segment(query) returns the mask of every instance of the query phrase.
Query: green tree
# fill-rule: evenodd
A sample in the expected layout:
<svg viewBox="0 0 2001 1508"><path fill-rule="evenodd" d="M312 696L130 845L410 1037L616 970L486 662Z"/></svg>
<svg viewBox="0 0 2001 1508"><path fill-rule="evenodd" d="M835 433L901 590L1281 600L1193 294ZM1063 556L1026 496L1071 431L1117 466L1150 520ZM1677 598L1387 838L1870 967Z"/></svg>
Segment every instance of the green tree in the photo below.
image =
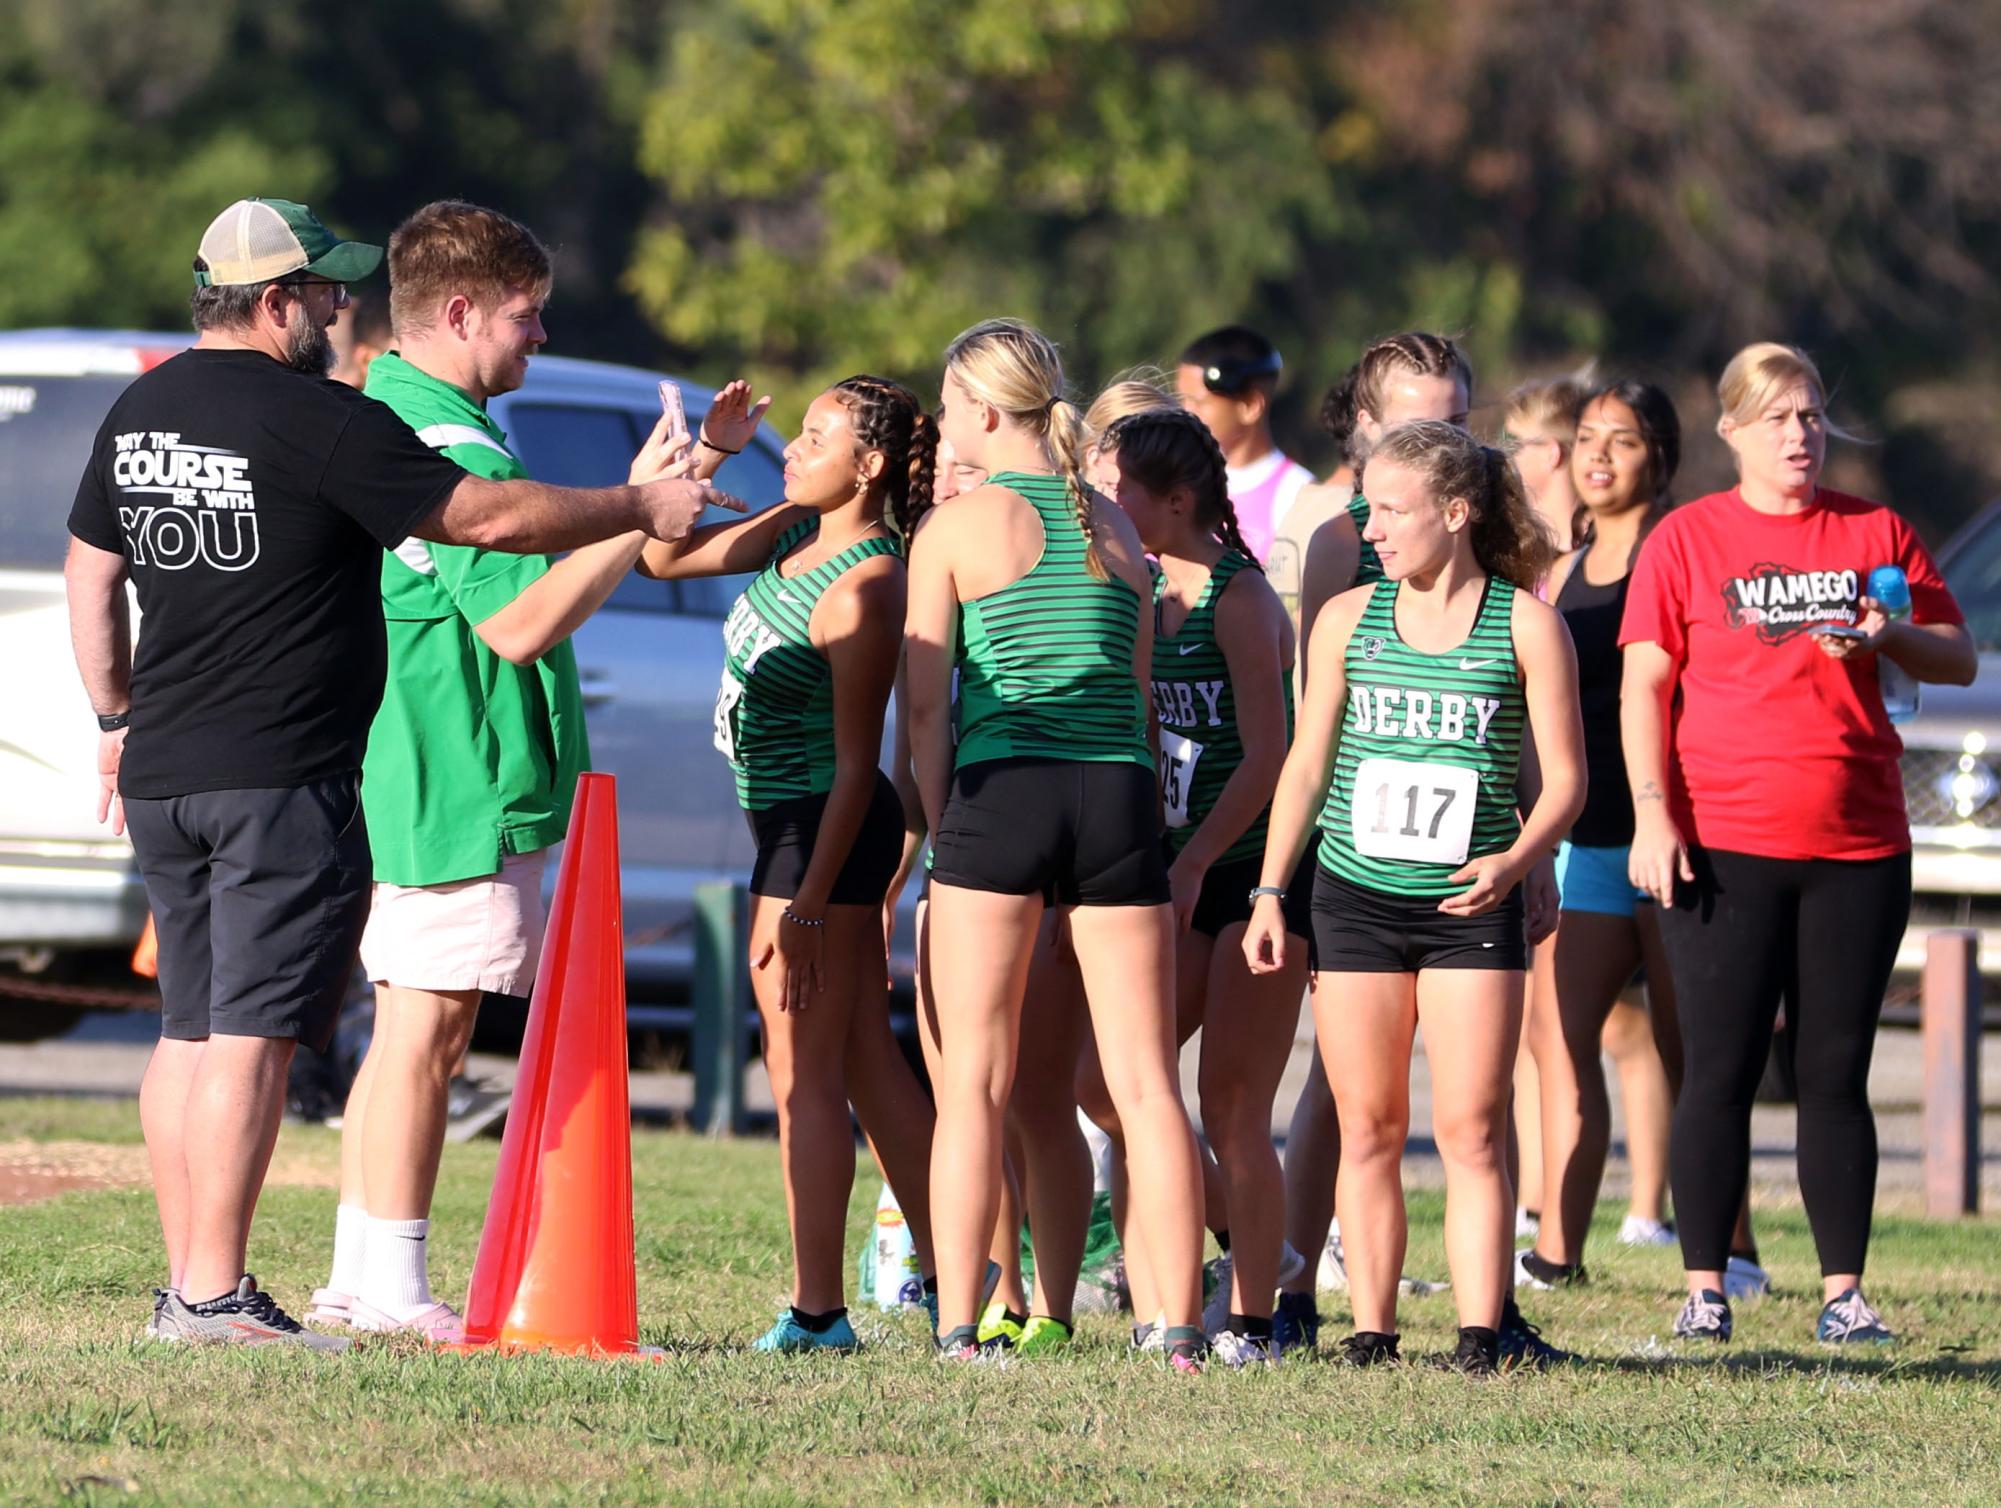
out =
<svg viewBox="0 0 2001 1508"><path fill-rule="evenodd" d="M747 0L688 19L672 40L665 80L646 108L641 164L665 189L666 212L642 235L629 284L664 332L718 369L749 359L819 382L864 363L930 382L949 337L979 317L1010 311L1038 321L1067 346L1079 377L1173 353L1200 329L1240 317L1306 261L1359 234L1359 221L1317 153L1313 121L1297 91L1277 82L1248 87L1214 65L1215 6L1138 0ZM1255 77L1260 57L1236 60Z"/></svg>

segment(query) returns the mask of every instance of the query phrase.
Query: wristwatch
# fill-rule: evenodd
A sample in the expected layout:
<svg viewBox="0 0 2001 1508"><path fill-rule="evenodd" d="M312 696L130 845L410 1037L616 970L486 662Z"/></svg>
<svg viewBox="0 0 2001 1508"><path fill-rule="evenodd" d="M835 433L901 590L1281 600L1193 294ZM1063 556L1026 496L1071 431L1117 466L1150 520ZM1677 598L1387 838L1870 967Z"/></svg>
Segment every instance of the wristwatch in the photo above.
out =
<svg viewBox="0 0 2001 1508"><path fill-rule="evenodd" d="M1277 898L1282 905L1286 897L1286 890L1281 887L1259 885L1252 888L1248 893L1247 899L1254 906L1257 900L1262 896L1271 896Z"/></svg>
<svg viewBox="0 0 2001 1508"><path fill-rule="evenodd" d="M96 720L100 731L108 733L122 729L128 726L130 719L130 711L128 710L112 714L98 714Z"/></svg>

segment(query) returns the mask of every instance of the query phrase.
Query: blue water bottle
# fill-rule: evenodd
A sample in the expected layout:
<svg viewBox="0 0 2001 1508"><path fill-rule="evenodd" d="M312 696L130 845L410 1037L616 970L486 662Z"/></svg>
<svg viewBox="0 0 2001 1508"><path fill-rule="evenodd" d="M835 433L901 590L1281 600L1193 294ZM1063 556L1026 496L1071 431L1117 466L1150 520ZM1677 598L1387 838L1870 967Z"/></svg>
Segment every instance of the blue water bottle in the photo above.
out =
<svg viewBox="0 0 2001 1508"><path fill-rule="evenodd" d="M1879 653L1876 660L1879 685L1889 720L1894 724L1908 723L1917 716L1920 704L1919 684L1909 672ZM1866 594L1879 603L1887 617L1894 621L1908 619L1911 612L1911 597L1907 577L1900 567L1893 564L1878 567L1869 574Z"/></svg>

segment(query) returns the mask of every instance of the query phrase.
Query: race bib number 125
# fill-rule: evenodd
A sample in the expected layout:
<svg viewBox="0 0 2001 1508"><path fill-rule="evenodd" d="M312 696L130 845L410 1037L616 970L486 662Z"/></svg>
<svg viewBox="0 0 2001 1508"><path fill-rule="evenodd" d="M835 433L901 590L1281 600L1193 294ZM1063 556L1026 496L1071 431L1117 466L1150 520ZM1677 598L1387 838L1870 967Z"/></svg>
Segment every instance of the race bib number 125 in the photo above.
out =
<svg viewBox="0 0 2001 1508"><path fill-rule="evenodd" d="M1461 865L1468 857L1479 779L1477 771L1458 765L1375 758L1362 760L1357 769L1351 808L1352 837L1357 852L1365 856L1414 862Z"/></svg>
<svg viewBox="0 0 2001 1508"><path fill-rule="evenodd" d="M1189 800L1196 765L1206 747L1163 728L1160 733L1160 779L1166 827L1185 828L1189 821Z"/></svg>

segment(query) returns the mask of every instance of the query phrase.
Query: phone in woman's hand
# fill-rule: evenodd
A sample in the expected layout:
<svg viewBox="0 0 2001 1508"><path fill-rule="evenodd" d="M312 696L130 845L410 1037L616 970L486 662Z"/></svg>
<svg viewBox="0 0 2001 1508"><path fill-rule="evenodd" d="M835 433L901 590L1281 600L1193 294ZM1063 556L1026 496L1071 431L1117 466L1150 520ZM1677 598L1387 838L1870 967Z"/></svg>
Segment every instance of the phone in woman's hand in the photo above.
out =
<svg viewBox="0 0 2001 1508"><path fill-rule="evenodd" d="M670 380L662 380L658 385L663 411L668 418L670 431L686 437L688 431L684 401L678 385Z"/></svg>

